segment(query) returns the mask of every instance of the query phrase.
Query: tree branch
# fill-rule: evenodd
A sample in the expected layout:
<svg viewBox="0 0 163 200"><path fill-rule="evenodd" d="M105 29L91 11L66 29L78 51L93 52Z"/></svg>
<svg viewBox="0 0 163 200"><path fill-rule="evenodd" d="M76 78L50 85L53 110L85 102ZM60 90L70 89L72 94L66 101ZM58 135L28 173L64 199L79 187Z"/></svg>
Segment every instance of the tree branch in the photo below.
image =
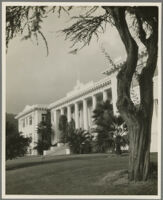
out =
<svg viewBox="0 0 163 200"><path fill-rule="evenodd" d="M138 25L138 33L140 41L146 46L147 44L146 33L144 29L143 28L143 23L139 16L138 15L137 13L136 16L136 17Z"/></svg>

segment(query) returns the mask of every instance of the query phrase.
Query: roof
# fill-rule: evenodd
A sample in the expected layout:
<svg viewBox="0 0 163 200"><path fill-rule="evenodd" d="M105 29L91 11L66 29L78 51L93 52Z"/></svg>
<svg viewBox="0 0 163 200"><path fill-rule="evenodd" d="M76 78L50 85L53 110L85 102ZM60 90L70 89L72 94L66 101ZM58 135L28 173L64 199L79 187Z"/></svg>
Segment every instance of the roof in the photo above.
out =
<svg viewBox="0 0 163 200"><path fill-rule="evenodd" d="M117 71L119 71L119 70L125 62L125 59L124 61L121 57L117 59L114 63L115 63L115 67L113 66L111 66L104 71L103 70L102 74L110 76L108 75L110 75ZM138 66L143 64L141 63L146 63L147 52L143 49L142 48L138 54L138 61L137 66L140 67Z"/></svg>
<svg viewBox="0 0 163 200"><path fill-rule="evenodd" d="M104 86L109 85L110 85L111 81L110 76L109 78L108 76L104 78L97 82L95 82L91 81L85 84L82 84L82 86L78 88L79 87L76 87L64 97L52 103L48 106L49 109L53 109L52 108L60 106L74 100L74 99L79 98L82 96L86 95L91 92L93 92L98 89Z"/></svg>
<svg viewBox="0 0 163 200"><path fill-rule="evenodd" d="M30 113L31 112L35 110L48 110L48 105L41 104L38 104L34 105L26 105L23 111L19 113L15 116L15 119L18 119L23 116Z"/></svg>

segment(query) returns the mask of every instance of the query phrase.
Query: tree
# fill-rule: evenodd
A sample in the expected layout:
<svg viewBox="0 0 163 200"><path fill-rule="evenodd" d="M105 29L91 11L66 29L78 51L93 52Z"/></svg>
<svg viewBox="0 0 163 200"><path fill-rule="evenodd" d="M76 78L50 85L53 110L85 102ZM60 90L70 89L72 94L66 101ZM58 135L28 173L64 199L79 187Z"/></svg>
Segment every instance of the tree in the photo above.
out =
<svg viewBox="0 0 163 200"><path fill-rule="evenodd" d="M66 34L66 39L69 39L75 43L80 42L84 42L84 45L89 44L93 35L98 36L99 29L105 32L105 24L110 23L116 28L125 47L127 56L126 60L119 70L117 77L117 90L118 96L117 103L117 107L121 116L122 116L126 123L130 134L129 139L130 143L129 166L129 180L139 181L140 180L147 180L149 174L150 152L151 130L151 125L153 110L153 83L152 78L153 78L157 63L158 43L158 7L154 6L136 6L132 7L128 6L102 6L104 13L99 15L94 14L99 7L98 6L89 8L89 12L84 13L83 15L76 18L77 21L67 28L62 31ZM29 25L33 22L34 26L29 26L29 37L33 34L38 33L41 27L40 24L44 16L47 12L41 10L45 10L45 8L33 7L34 18L28 18L30 7L15 7L17 8L9 7L7 11L6 36L7 45L10 39L14 37L14 35L23 30L24 20ZM148 56L147 60L138 76L138 80L140 91L140 106L137 108L132 101L130 95L130 88L133 76L136 71L138 59L138 53L139 47L137 42L137 38L145 46ZM59 10L71 10L72 7L59 7ZM130 30L134 27L136 35L132 35ZM129 15L131 23L126 19ZM54 6L51 10L55 10ZM26 11L28 13L22 15Z"/></svg>
<svg viewBox="0 0 163 200"><path fill-rule="evenodd" d="M70 136L74 133L75 129L75 122L73 118L72 118L70 122L68 124L68 137L72 137Z"/></svg>
<svg viewBox="0 0 163 200"><path fill-rule="evenodd" d="M90 153L91 151L91 147L92 137L90 133L84 130L80 129L71 129L72 132L68 135L67 141L69 145L71 152L75 154L79 154Z"/></svg>
<svg viewBox="0 0 163 200"><path fill-rule="evenodd" d="M46 119L45 121L41 121L38 125L38 131L37 129L38 136L38 140L37 144L35 148L38 152L41 156L42 155L44 150L48 150L50 148L51 144L51 135L52 131L51 127L50 112L48 111L46 115Z"/></svg>
<svg viewBox="0 0 163 200"><path fill-rule="evenodd" d="M119 70L117 77L117 96L118 94L117 105L118 111L125 121L127 125L129 133L129 147L130 151L129 158L129 180L139 181L142 180L147 180L149 174L150 156L151 127L153 108L153 83L152 78L153 78L157 63L158 43L158 7L148 7L140 6L136 7L120 6L104 6L102 8L105 10L105 14L100 16L82 16L70 27L63 30L67 37L75 43L79 41L83 41L84 45L89 44L93 34L97 35L98 28L104 29L101 25L108 23L108 22L115 26L125 47L127 56L126 60ZM138 81L140 89L140 105L138 109L132 101L130 95L130 89L133 76L136 71L138 59L138 53L139 47L136 39L140 40L146 48L148 56L146 63L138 76ZM131 33L131 28L136 28L136 33L138 37L134 37ZM129 15L132 22L131 27L130 29L126 15Z"/></svg>
<svg viewBox="0 0 163 200"><path fill-rule="evenodd" d="M68 142L67 141L68 131L68 126L67 117L65 115L61 115L59 119L59 125L60 135L59 142L64 143Z"/></svg>
<svg viewBox="0 0 163 200"><path fill-rule="evenodd" d="M6 123L6 160L11 159L12 159L23 156L26 154L31 141L31 138L26 137L26 138L17 131L17 127L13 126L15 125L8 121Z"/></svg>
<svg viewBox="0 0 163 200"><path fill-rule="evenodd" d="M94 121L97 127L93 130L98 133L96 140L95 139L96 143L98 150L98 151L102 152L106 152L108 149L112 149L113 153L115 150L116 154L121 154L121 149L122 145L124 148L128 143L126 136L127 132L125 127L124 124L124 120L119 116L114 116L113 113L113 109L112 104L108 101L96 105L98 106L96 108L93 113L93 115Z"/></svg>
<svg viewBox="0 0 163 200"><path fill-rule="evenodd" d="M97 149L97 152L105 152L109 149L113 149L114 147L113 137L112 133L108 132L110 131L110 127L111 117L113 114L113 108L109 101L105 101L107 102L97 104L96 108L93 112L93 117L92 115L95 125L96 123L96 127L97 126L93 131L98 133L97 137L95 141L95 145Z"/></svg>
<svg viewBox="0 0 163 200"><path fill-rule="evenodd" d="M121 154L122 152L121 147L125 147L129 144L128 137L128 130L126 124L125 125L124 121L121 116L112 116L112 119L109 133L113 136L113 142L116 154Z"/></svg>

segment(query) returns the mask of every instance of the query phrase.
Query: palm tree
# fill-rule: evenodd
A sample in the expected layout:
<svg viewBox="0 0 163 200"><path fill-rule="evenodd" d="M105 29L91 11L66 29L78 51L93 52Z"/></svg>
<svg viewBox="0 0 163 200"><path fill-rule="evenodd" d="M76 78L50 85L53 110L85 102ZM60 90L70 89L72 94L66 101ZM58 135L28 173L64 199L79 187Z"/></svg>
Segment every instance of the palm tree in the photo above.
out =
<svg viewBox="0 0 163 200"><path fill-rule="evenodd" d="M122 118L119 116L114 116L113 113L113 109L112 104L108 101L102 103L97 105L96 109L94 111L94 116L93 114L94 121L97 127L93 130L98 133L96 140L97 151L102 152L104 152L110 149L118 154L121 154L121 147L126 145L128 142L126 135L127 133L127 129Z"/></svg>
<svg viewBox="0 0 163 200"><path fill-rule="evenodd" d="M71 133L68 134L68 138L67 140L69 145L72 152L73 153L77 154L90 153L91 151L91 144L92 138L91 134L87 131L81 129L69 129L69 131L71 130Z"/></svg>
<svg viewBox="0 0 163 200"><path fill-rule="evenodd" d="M114 147L116 154L121 154L122 152L121 147L124 147L129 144L128 137L128 132L127 127L122 118L120 117L122 116L112 116L112 120L110 128L111 128L109 132L110 132L110 133L113 137L113 141Z"/></svg>

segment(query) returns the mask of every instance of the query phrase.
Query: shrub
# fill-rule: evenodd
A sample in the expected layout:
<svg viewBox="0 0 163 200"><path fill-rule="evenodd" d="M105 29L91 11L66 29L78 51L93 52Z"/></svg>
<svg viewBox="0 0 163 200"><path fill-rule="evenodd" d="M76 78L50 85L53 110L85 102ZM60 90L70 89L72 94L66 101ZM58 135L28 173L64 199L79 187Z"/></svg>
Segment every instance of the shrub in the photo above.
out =
<svg viewBox="0 0 163 200"><path fill-rule="evenodd" d="M38 141L35 147L33 148L37 150L40 155L42 155L44 150L48 150L50 148L51 144L51 136L52 132L51 125L50 117L50 113L48 112L47 114L46 121L41 121L38 125L38 132L37 130L38 136Z"/></svg>
<svg viewBox="0 0 163 200"><path fill-rule="evenodd" d="M105 102L97 105L96 109L94 111L94 116L93 114L94 121L97 127L92 131L99 133L98 134L95 141L96 141L96 148L98 152L105 152L109 150L113 151L111 152L116 152L117 154L121 154L121 147L125 147L128 144L127 129L121 116L114 116L113 114L113 110L112 106L109 101L107 101Z"/></svg>
<svg viewBox="0 0 163 200"><path fill-rule="evenodd" d="M27 137L26 138L18 132L16 127L12 124L10 122L6 122L6 160L11 159L12 159L23 156L27 153L28 148L31 142L31 138Z"/></svg>
<svg viewBox="0 0 163 200"><path fill-rule="evenodd" d="M92 137L89 132L85 131L81 129L77 129L75 130L74 128L73 132L69 133L68 139L68 143L70 147L71 152L75 154L79 154L90 153L91 151L91 145Z"/></svg>

